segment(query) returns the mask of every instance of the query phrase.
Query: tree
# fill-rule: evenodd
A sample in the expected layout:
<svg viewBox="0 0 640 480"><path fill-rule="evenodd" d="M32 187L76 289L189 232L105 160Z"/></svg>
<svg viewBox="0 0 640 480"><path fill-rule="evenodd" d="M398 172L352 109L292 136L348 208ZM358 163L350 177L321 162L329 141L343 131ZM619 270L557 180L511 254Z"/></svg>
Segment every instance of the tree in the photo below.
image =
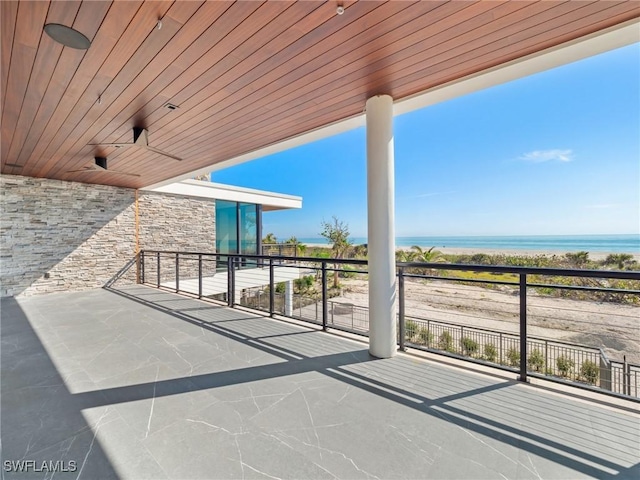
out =
<svg viewBox="0 0 640 480"><path fill-rule="evenodd" d="M396 250L395 255L397 263L398 262L411 262L415 260L415 252L409 251L402 249L398 249L400 250Z"/></svg>
<svg viewBox="0 0 640 480"><path fill-rule="evenodd" d="M328 240L332 245L332 256L337 259L344 258L345 253L347 252L351 245L351 243L348 238L350 233L348 226L345 222L340 221L337 217L333 216L331 223L323 220L321 224L323 230L319 234ZM338 289L338 276L339 272L337 270L338 266L336 263L334 274L334 282L333 287Z"/></svg>
<svg viewBox="0 0 640 480"><path fill-rule="evenodd" d="M277 241L276 237L273 233L269 233L262 239L262 243L265 244L273 244L277 243Z"/></svg>
<svg viewBox="0 0 640 480"><path fill-rule="evenodd" d="M433 262L440 254L440 252L433 249L436 247L432 247L428 250L424 250L419 246L416 245L411 247L414 254L412 260L428 263L429 262Z"/></svg>
<svg viewBox="0 0 640 480"><path fill-rule="evenodd" d="M306 245L302 244L298 240L295 236L291 236L291 237L283 243L288 244L290 244L294 245L296 250L297 254L302 255L306 250Z"/></svg>

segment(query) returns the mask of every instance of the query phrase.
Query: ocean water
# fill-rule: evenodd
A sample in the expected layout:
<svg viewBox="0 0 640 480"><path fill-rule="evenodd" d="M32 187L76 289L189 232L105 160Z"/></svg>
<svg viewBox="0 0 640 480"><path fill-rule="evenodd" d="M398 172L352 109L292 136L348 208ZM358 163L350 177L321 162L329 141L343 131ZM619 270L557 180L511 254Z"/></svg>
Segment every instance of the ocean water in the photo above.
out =
<svg viewBox="0 0 640 480"><path fill-rule="evenodd" d="M572 252L582 251L593 252L611 252L640 254L640 235L631 234L617 235L524 236L432 236L396 237L396 247L407 247L418 245L423 247L450 248L467 248L511 250L530 250ZM311 243L320 244L327 243L326 239L317 237L298 238L301 243ZM366 237L349 237L353 244L362 244L367 243Z"/></svg>

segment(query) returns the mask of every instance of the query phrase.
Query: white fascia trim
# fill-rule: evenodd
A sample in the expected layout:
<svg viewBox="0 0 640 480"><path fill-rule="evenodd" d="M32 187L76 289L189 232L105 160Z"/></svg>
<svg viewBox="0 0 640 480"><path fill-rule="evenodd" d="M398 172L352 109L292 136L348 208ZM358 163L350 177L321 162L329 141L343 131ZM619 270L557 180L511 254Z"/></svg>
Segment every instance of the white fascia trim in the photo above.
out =
<svg viewBox="0 0 640 480"><path fill-rule="evenodd" d="M496 67L394 102L394 116L398 115L517 79L635 43L640 41L640 19L634 19L623 23L537 53L529 55ZM342 133L365 125L365 117L363 113L250 152L146 187L152 189L203 174L226 168Z"/></svg>
<svg viewBox="0 0 640 480"><path fill-rule="evenodd" d="M174 195L217 200L225 200L246 203L260 204L267 210L292 209L298 209L302 207L302 198L298 196L287 195L278 193L245 188L197 180L189 179L155 188L146 187L140 190Z"/></svg>

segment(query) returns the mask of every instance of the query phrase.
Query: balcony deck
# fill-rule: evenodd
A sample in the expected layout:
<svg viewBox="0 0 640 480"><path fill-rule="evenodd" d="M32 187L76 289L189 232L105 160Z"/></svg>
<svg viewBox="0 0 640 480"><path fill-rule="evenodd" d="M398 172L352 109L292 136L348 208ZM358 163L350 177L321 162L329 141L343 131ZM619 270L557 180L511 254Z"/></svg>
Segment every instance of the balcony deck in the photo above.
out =
<svg viewBox="0 0 640 480"><path fill-rule="evenodd" d="M143 286L133 286L110 291L101 290L2 300L2 416L3 478L51 478L51 472L8 473L6 461L33 460L40 469L42 461L63 461L63 467L77 466L74 473L56 473L56 478L454 478L560 479L573 478L623 479L640 477L640 416L630 408L614 408L601 401L587 400L402 354L384 361L369 357L365 344L309 328L207 303Z"/></svg>

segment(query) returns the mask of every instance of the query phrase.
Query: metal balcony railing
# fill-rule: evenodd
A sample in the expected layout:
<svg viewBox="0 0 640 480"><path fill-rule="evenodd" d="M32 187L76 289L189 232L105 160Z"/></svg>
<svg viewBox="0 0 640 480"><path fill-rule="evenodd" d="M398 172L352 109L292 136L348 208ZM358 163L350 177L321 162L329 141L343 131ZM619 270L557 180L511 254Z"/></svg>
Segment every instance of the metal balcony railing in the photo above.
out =
<svg viewBox="0 0 640 480"><path fill-rule="evenodd" d="M530 333L531 328L543 330L562 311L587 339L599 317L597 310L622 301L622 313L618 313L624 336L637 340L638 314L640 310L640 271L585 270L429 263L397 263L397 339L400 351L410 347L514 372L522 382L531 377L543 378L605 393L640 400L640 363L628 362L626 355L610 359L603 346L594 341L573 341ZM236 255L194 252L148 251L140 252L138 269L140 283L196 296L202 299L226 303L230 307L241 306L265 312L272 316L281 315L321 325L324 330L335 329L368 336L367 260L264 255ZM465 304L467 296L478 295L484 301L481 308ZM416 296L415 289L431 287L428 295ZM550 308L546 303L549 293L557 294ZM513 326L510 331L495 326ZM488 288L484 294L477 286Z"/></svg>

